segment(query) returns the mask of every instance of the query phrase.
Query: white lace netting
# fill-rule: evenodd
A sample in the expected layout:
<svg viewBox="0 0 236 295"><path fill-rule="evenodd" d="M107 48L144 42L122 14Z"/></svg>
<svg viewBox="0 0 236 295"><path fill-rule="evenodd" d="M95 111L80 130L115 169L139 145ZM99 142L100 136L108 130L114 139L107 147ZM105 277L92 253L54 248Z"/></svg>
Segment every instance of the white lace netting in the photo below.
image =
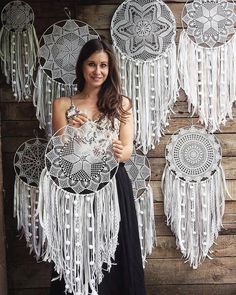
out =
<svg viewBox="0 0 236 295"><path fill-rule="evenodd" d="M221 158L221 148L219 142L213 134L208 134L205 130L192 126L185 128L181 128L177 134L171 136L171 141L166 147L166 158L167 162L162 177L162 189L164 197L164 211L167 218L167 223L171 228L176 237L176 244L182 253L187 262L196 270L206 257L209 257L210 249L218 235L222 225L225 203L225 195L228 194L224 172L220 162Z"/></svg>
<svg viewBox="0 0 236 295"><path fill-rule="evenodd" d="M99 190L105 184L109 182L111 177L113 177L112 171L117 167L117 162L114 158L112 150L112 143L111 132L104 133L104 129L99 129L97 123L90 121L79 128L75 128L69 125L63 128L63 133L58 135L56 134L50 139L46 154L46 167L53 181L62 189L68 190L73 193L90 193Z"/></svg>
<svg viewBox="0 0 236 295"><path fill-rule="evenodd" d="M118 164L113 155L111 149L112 139L118 137L117 129L113 128L109 118L105 117L95 122L89 121L79 128L75 128L67 125L56 133L50 140L45 157L46 167L41 174L40 185L39 217L43 228L44 240L46 247L44 260L53 260L56 270L65 281L65 290L77 294L97 294L98 284L102 281L104 269L110 270L113 262L118 239L120 216L119 205L115 175Z"/></svg>
<svg viewBox="0 0 236 295"><path fill-rule="evenodd" d="M128 58L132 58L136 60L145 61L156 59L159 56L166 52L168 48L173 42L175 35L175 22L171 12L167 5L166 5L161 1L151 0L129 1L124 1L118 8L112 18L111 32L114 45Z"/></svg>
<svg viewBox="0 0 236 295"><path fill-rule="evenodd" d="M153 193L152 188L149 182L151 177L151 173L150 164L147 157L139 150L134 149L130 159L125 163L125 167L128 174L130 178L132 183L133 193L134 197L138 223L139 234L140 244L143 262L143 267L145 267L146 256L152 254L152 249L155 243L156 234L155 229L154 209L153 202Z"/></svg>
<svg viewBox="0 0 236 295"><path fill-rule="evenodd" d="M81 49L84 44L91 39L97 38L99 37L96 31L86 23L76 20L70 19L68 20L60 21L52 25L45 31L40 40L38 57L39 61L39 66L35 83L34 95L33 96L33 101L36 108L36 115L40 123L40 127L47 128L47 132L49 136L52 134L51 121L51 106L52 100L59 97L68 96L75 94L77 90L77 85L75 81L76 76L75 71L75 66Z"/></svg>
<svg viewBox="0 0 236 295"><path fill-rule="evenodd" d="M170 143L166 147L166 158L169 163L171 171L172 170L176 173L177 177L181 177L188 181L199 181L206 177L210 177L211 175L216 169L221 158L221 149L219 144L216 138L213 134L207 134L204 129L198 129L193 126L188 129L181 129L178 134L172 135Z"/></svg>
<svg viewBox="0 0 236 295"><path fill-rule="evenodd" d="M118 7L113 16L111 23L111 35L121 72L122 89L124 93L132 99L133 105L136 148L142 149L145 154L158 143L160 138L163 134L165 128L168 124L169 112L176 100L177 87L176 54L175 36L176 30L176 26L174 17L171 11L163 1L155 0L148 0L134 1L126 0Z"/></svg>
<svg viewBox="0 0 236 295"><path fill-rule="evenodd" d="M234 11L235 7L234 3L231 3L225 0L206 0L194 0L193 2L185 5L185 14L182 18L182 21L187 24L186 30L188 35L191 36L196 43L203 46L206 45L210 47L218 46L225 43L229 39L230 35L234 34L234 26L236 19L236 15Z"/></svg>
<svg viewBox="0 0 236 295"><path fill-rule="evenodd" d="M0 47L1 69L6 78L7 84L11 83L13 95L17 101L27 100L31 98L33 85L32 81L34 68L36 63L36 57L38 49L38 41L33 24L34 20L34 13L31 7L26 3L22 1L11 1L2 9L1 15L2 27L0 33Z"/></svg>
<svg viewBox="0 0 236 295"><path fill-rule="evenodd" d="M41 226L40 226L38 214L39 190L38 190L40 175L44 167L44 159L47 142L45 139L39 138L31 139L23 143L16 151L14 159L14 167L16 175L14 189L14 215L17 219L17 229L22 231L22 235L24 235L28 246L31 252L34 252L37 260L41 258L44 248L42 240L43 235Z"/></svg>

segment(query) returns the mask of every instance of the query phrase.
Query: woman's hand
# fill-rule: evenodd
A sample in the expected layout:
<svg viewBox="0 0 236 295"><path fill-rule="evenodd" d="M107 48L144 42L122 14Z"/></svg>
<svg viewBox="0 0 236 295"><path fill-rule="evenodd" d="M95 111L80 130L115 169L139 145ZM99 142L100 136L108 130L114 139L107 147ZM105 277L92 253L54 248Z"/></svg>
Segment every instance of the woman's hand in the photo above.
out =
<svg viewBox="0 0 236 295"><path fill-rule="evenodd" d="M112 142L113 148L113 152L115 157L118 162L120 162L121 158L122 159L124 148L122 142L120 140L114 139Z"/></svg>
<svg viewBox="0 0 236 295"><path fill-rule="evenodd" d="M83 113L78 113L80 114L75 115L72 117L68 119L68 123L74 127L81 127L84 123L88 121L88 119L87 115Z"/></svg>

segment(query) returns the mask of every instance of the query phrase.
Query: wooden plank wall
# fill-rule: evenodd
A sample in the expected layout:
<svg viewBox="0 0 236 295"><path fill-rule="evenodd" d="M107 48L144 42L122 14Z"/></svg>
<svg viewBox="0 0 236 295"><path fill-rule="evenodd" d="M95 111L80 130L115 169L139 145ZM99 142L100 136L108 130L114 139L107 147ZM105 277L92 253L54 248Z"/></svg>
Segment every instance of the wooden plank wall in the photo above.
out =
<svg viewBox="0 0 236 295"><path fill-rule="evenodd" d="M163 198L160 188L160 180L165 163L164 154L165 146L169 139L171 134L182 127L198 121L197 117L189 118L185 94L180 91L180 96L175 106L166 135L161 140L160 144L149 155L152 171L151 183L154 191L157 235L157 245L152 254L148 259L145 271L146 284L149 295L176 294L174 295L201 294L221 295L236 294L236 120L228 122L217 136L222 145L223 153L223 165L232 199L227 198L224 219L224 226L213 248L213 260L207 259L198 270L192 270L181 258L180 252L176 250L175 239L166 225L163 209ZM9 294L20 295L49 295L49 289L50 265L43 263L37 263L25 247L25 242L16 238L16 223L13 217L13 193L14 173L12 164L14 153L21 143L34 136L34 129L38 130L39 135L43 136L43 132L37 129L38 124L35 115L35 110L31 102L18 103L14 101L10 88L5 82L4 77L0 78L0 90L2 125L2 138L4 181L4 187L6 191L5 204L5 218L7 238L7 259ZM63 7L67 6L71 11L72 17L87 22L97 30L99 34L110 39L109 27L113 13L122 0L86 0L82 1L74 0L64 1L60 0L28 0L35 13L35 28L39 37L48 26L65 18ZM184 4L182 0L166 1L176 18L177 26L177 43L181 25L180 16Z"/></svg>

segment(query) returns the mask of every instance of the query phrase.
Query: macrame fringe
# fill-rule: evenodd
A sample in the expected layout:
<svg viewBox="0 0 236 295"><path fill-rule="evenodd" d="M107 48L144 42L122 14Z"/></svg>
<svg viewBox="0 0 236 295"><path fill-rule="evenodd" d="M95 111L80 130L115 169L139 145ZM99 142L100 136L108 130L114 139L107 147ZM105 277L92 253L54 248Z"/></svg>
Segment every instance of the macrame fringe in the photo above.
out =
<svg viewBox="0 0 236 295"><path fill-rule="evenodd" d="M69 96L74 95L77 91L77 85L72 85L64 84L57 82L44 73L43 69L39 66L37 74L33 96L33 103L36 108L36 116L39 122L39 128L46 128L46 132L50 138L52 135L52 103L53 99L65 96Z"/></svg>
<svg viewBox="0 0 236 295"><path fill-rule="evenodd" d="M37 214L39 194L38 188L29 185L25 183L16 175L15 179L14 192L14 215L17 219L17 227L18 231L22 229L22 235L20 236L25 236L26 241L27 245L30 249L30 253L34 252L37 260L39 260L44 250L44 247L42 241L43 234L42 231L42 227L40 226L38 214Z"/></svg>
<svg viewBox="0 0 236 295"><path fill-rule="evenodd" d="M137 216L139 231L139 235L142 257L143 263L143 267L145 267L146 257L146 256L151 254L152 253L152 249L156 243L155 221L154 217L153 196L153 192L151 187L149 183L145 191L140 197L135 200L135 205Z"/></svg>
<svg viewBox="0 0 236 295"><path fill-rule="evenodd" d="M130 59L120 53L119 49L113 48L115 49L121 73L122 87L124 94L128 96L132 99L134 114L134 122L136 139L136 144L137 148L141 148L145 155L151 148L155 148L155 144L159 142L160 138L164 133L165 128L168 124L169 113L175 102L178 88L176 78L177 73L176 60L176 45L172 44L167 51L157 60L143 62Z"/></svg>
<svg viewBox="0 0 236 295"><path fill-rule="evenodd" d="M180 38L178 52L178 61L179 79L180 87L185 91L188 98L188 110L193 114L198 112L201 123L205 125L211 133L220 129L220 124L225 124L228 116L231 120L233 118L232 111L232 105L236 98L236 80L231 77L235 77L236 69L236 34L226 43L218 47L210 48L201 47L194 43L187 34L185 30L180 33Z"/></svg>
<svg viewBox="0 0 236 295"><path fill-rule="evenodd" d="M0 32L0 48L1 66L3 74L6 76L6 81L8 84L12 83L12 89L14 97L19 101L27 100L32 97L33 76L33 72L36 64L38 48L39 48L38 41L34 27L32 26L26 30L17 32L13 32L8 30L3 26Z"/></svg>
<svg viewBox="0 0 236 295"><path fill-rule="evenodd" d="M96 295L98 284L102 281L103 275L103 269L110 271L113 261L118 241L118 237L120 217L118 198L115 177L100 191L86 195L72 194L61 189L52 181L48 172L44 169L41 175L40 182L40 198L39 213L40 219L44 232L44 240L47 244L44 259L55 263L55 269L59 274L60 278L64 276L66 291L75 294L85 295L90 294Z"/></svg>
<svg viewBox="0 0 236 295"><path fill-rule="evenodd" d="M208 255L210 249L218 235L218 233L222 226L222 218L224 213L225 203L225 194L228 194L224 172L221 166L219 166L213 175L209 179L199 182L188 182L176 177L167 164L165 167L162 179L162 189L164 196L164 210L167 217L167 225L170 225L172 231L176 237L176 244L182 253L187 262L196 270Z"/></svg>

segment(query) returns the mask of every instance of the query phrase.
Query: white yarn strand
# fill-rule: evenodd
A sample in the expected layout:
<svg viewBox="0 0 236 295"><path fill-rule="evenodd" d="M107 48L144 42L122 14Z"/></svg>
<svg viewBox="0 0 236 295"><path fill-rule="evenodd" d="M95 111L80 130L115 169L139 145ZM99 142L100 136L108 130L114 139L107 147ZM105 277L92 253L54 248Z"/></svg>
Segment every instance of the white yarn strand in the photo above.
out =
<svg viewBox="0 0 236 295"><path fill-rule="evenodd" d="M60 277L64 277L66 287L66 291L84 295L91 294L96 295L98 284L102 281L103 275L102 271L105 263L107 272L112 266L118 239L120 215L117 191L115 177L103 188L99 191L86 195L68 193L56 186L47 171L43 171L40 180L40 218L44 231L46 244L47 246L44 260L54 261L56 270ZM90 288L92 293L88 292Z"/></svg>
<svg viewBox="0 0 236 295"><path fill-rule="evenodd" d="M52 105L53 99L76 94L77 90L77 86L74 84L66 84L60 83L54 80L47 76L40 66L39 66L37 74L33 96L33 103L36 108L36 116L39 122L39 128L46 128L46 133L48 134L48 138L52 136Z"/></svg>
<svg viewBox="0 0 236 295"><path fill-rule="evenodd" d="M121 78L124 94L133 99L134 123L134 131L137 148L141 148L144 154L147 154L149 150L155 148L155 144L159 142L160 138L164 133L164 131L168 123L169 114L176 100L177 90L178 91L176 77L177 72L176 63L176 45L173 43L161 57L155 60L149 61L136 61L123 56L119 49L114 46L121 71Z"/></svg>
<svg viewBox="0 0 236 295"><path fill-rule="evenodd" d="M221 124L225 125L228 118L233 119L232 110L233 103L236 99L236 80L231 78L234 77L236 72L236 34L234 34L228 42L218 47L210 48L202 47L193 42L187 34L185 30L180 33L180 38L178 50L178 66L180 87L185 91L188 98L188 107L192 114L198 113L201 123L205 125L210 132L214 132L220 129Z"/></svg>
<svg viewBox="0 0 236 295"><path fill-rule="evenodd" d="M155 218L154 220L153 194L153 192L151 187L149 183L145 191L139 198L135 199L135 205L137 216L139 232L140 245L141 249L143 264L143 268L145 267L146 257L152 253L152 249L156 243Z"/></svg>
<svg viewBox="0 0 236 295"><path fill-rule="evenodd" d="M167 225L170 225L172 231L176 237L176 244L182 253L187 262L195 269L199 267L199 266L209 254L211 246L212 246L222 226L222 220L224 212L225 196L228 193L222 167L220 165L212 176L207 180L197 183L188 182L176 177L167 164L164 171L162 179L162 188L164 196L164 210L167 217Z"/></svg>
<svg viewBox="0 0 236 295"><path fill-rule="evenodd" d="M33 252L37 260L39 260L44 250L42 239L43 234L39 222L38 213L37 215L39 194L37 187L30 186L24 182L16 175L15 179L14 192L14 215L17 219L17 229L22 231L22 237L24 234L27 244L30 249L30 253Z"/></svg>
<svg viewBox="0 0 236 295"><path fill-rule="evenodd" d="M38 41L35 30L33 25L23 32L19 31L15 32L10 31L3 26L0 33L0 49L1 65L3 73L6 77L6 81L8 84L12 83L12 90L15 98L19 101L23 101L28 99L32 97L33 77L33 72L35 68L37 56L38 46Z"/></svg>

